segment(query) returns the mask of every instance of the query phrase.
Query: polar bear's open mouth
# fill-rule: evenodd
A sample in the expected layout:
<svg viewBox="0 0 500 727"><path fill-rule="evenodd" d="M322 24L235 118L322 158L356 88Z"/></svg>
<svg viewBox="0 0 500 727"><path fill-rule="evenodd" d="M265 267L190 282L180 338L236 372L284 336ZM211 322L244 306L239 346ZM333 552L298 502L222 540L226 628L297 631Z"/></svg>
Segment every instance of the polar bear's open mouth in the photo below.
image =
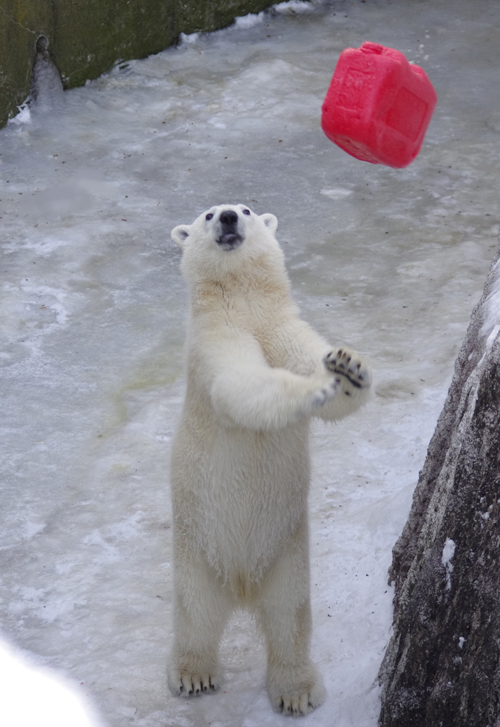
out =
<svg viewBox="0 0 500 727"><path fill-rule="evenodd" d="M228 232L221 235L217 238L217 243L222 249L227 251L235 249L241 245L244 239L238 233L232 232Z"/></svg>

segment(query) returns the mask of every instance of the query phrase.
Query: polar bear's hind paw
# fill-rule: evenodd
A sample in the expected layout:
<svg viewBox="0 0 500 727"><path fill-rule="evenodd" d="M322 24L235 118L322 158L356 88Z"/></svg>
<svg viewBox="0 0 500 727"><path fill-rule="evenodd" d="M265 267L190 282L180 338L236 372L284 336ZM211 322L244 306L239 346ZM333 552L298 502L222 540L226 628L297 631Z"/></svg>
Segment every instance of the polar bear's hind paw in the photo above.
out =
<svg viewBox="0 0 500 727"><path fill-rule="evenodd" d="M188 697L211 693L219 689L220 685L218 679L214 678L208 674L192 674L182 671L169 680L170 682L169 686L174 695L179 696Z"/></svg>
<svg viewBox="0 0 500 727"><path fill-rule="evenodd" d="M368 368L357 354L347 349L339 349L331 352L325 356L324 361L325 366L330 372L344 376L355 388L366 388L370 386L371 382L371 376Z"/></svg>
<svg viewBox="0 0 500 727"><path fill-rule="evenodd" d="M294 716L304 716L315 710L315 705L311 702L307 693L303 694L289 695L291 694L284 695L280 701L279 711L285 715Z"/></svg>
<svg viewBox="0 0 500 727"><path fill-rule="evenodd" d="M326 696L322 681L312 663L307 670L304 678L297 680L300 682L293 688L291 688L291 682L287 678L285 688L280 688L268 674L268 692L272 706L275 711L288 716L305 716L323 704ZM296 679L292 679L293 684Z"/></svg>
<svg viewBox="0 0 500 727"><path fill-rule="evenodd" d="M304 687L292 690L287 690L277 694L274 698L270 695L275 711L279 712L287 716L306 716L324 703L326 694L322 684L319 680L318 683L314 683Z"/></svg>

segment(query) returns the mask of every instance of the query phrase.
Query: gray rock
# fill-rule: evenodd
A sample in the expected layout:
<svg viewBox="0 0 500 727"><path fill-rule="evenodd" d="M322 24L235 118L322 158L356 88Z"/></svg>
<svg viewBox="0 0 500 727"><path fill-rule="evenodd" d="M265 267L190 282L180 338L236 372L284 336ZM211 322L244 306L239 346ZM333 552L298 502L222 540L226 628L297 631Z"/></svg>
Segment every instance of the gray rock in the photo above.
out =
<svg viewBox="0 0 500 727"><path fill-rule="evenodd" d="M494 727L500 725L500 527L500 265L500 252L490 271L481 300L473 313L467 333L456 363L453 380L421 473L406 526L394 549L390 577L395 584L394 631L379 674L383 689L379 727Z"/></svg>

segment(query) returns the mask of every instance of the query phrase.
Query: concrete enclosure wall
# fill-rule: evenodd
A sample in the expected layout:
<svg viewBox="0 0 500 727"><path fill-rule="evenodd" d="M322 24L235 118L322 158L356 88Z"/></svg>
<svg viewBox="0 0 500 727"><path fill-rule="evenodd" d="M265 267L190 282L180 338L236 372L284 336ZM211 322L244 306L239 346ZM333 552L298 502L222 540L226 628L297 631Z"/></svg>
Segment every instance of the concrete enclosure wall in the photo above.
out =
<svg viewBox="0 0 500 727"><path fill-rule="evenodd" d="M211 31L229 25L236 16L259 11L272 4L272 0L0 0L0 127L17 112L18 106L28 97L36 52L36 46L41 36L48 39L48 50L62 77L65 89L83 85L87 79L95 78L108 69L117 61L143 57L160 51L175 42L181 32Z"/></svg>

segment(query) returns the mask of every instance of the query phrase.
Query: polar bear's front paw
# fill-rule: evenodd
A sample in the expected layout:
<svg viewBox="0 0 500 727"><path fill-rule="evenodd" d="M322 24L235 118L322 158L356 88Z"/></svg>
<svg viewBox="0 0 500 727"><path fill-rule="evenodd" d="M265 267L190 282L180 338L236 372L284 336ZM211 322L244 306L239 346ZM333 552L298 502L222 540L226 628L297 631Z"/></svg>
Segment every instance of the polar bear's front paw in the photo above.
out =
<svg viewBox="0 0 500 727"><path fill-rule="evenodd" d="M335 352L335 350L326 355L323 361L328 371L344 376L350 383L354 387L360 389L368 388L371 384L371 374L369 368L357 354L347 349L340 349Z"/></svg>
<svg viewBox="0 0 500 727"><path fill-rule="evenodd" d="M209 673L199 674L193 674L183 670L176 670L169 674L169 685L170 689L174 695L179 696L187 697L210 693L218 690L220 686L220 682L218 677Z"/></svg>

